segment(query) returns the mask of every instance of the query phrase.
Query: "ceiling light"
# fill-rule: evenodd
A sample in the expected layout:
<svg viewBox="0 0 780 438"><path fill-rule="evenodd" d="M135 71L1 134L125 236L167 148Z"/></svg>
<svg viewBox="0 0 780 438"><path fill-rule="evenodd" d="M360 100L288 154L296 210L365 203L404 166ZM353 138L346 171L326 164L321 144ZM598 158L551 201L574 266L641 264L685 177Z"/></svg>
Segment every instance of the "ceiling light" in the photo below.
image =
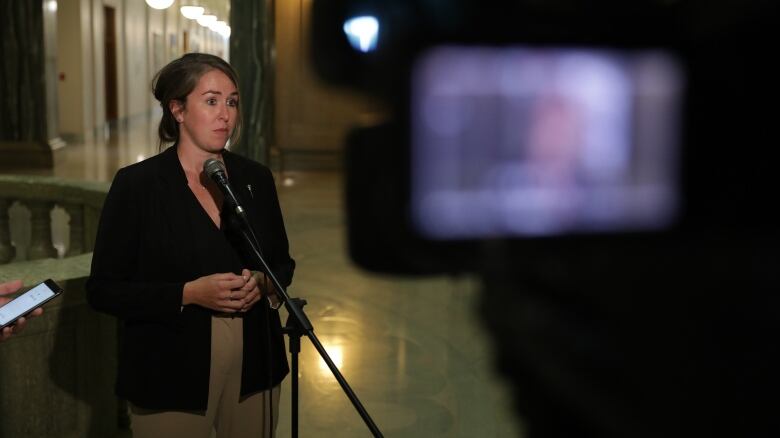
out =
<svg viewBox="0 0 780 438"><path fill-rule="evenodd" d="M227 23L223 21L214 21L207 26L212 30L216 32L220 32L219 31L222 27L227 26Z"/></svg>
<svg viewBox="0 0 780 438"><path fill-rule="evenodd" d="M210 24L209 27L211 30L221 35L225 38L229 38L230 34L230 26L228 26L226 22L222 21L217 21Z"/></svg>
<svg viewBox="0 0 780 438"><path fill-rule="evenodd" d="M205 10L203 7L197 6L181 6L180 9L181 14L186 18L191 19L196 19L204 14Z"/></svg>
<svg viewBox="0 0 780 438"><path fill-rule="evenodd" d="M166 9L172 5L174 1L175 0L146 0L147 5L155 9Z"/></svg>
<svg viewBox="0 0 780 438"><path fill-rule="evenodd" d="M197 22L201 25L205 27L207 27L213 22L217 21L217 17L214 15L203 15L197 18Z"/></svg>

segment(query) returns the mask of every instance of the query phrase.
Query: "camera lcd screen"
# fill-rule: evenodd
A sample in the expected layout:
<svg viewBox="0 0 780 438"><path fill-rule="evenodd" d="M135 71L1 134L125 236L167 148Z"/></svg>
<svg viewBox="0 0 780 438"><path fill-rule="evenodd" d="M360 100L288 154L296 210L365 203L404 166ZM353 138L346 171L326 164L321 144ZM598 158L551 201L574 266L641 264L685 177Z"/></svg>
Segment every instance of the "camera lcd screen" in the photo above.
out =
<svg viewBox="0 0 780 438"><path fill-rule="evenodd" d="M420 235L439 240L499 237L526 237L659 230L669 227L678 219L680 198L678 157L684 87L683 70L673 55L660 50L625 51L573 48L443 46L426 51L415 63L412 79L411 112L412 221Z"/></svg>

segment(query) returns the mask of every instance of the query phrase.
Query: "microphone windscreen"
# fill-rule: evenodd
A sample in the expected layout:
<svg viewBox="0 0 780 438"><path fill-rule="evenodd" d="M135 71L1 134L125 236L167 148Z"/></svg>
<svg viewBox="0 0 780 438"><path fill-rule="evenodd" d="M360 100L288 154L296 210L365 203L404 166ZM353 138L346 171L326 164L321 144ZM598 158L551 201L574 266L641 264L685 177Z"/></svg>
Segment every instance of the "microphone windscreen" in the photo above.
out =
<svg viewBox="0 0 780 438"><path fill-rule="evenodd" d="M216 173L220 172L224 173L225 169L224 164L220 161L214 158L210 158L205 161L203 166L203 170L209 177L213 177Z"/></svg>

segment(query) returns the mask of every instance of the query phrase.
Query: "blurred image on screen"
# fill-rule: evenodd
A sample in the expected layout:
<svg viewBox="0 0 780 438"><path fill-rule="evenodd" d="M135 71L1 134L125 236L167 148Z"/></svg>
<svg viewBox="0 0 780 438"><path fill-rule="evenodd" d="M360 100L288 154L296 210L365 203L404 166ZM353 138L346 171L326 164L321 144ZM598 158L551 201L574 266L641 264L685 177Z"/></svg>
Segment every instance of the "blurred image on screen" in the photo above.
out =
<svg viewBox="0 0 780 438"><path fill-rule="evenodd" d="M684 74L672 55L659 51L618 52L613 50L515 47L503 48L445 46L427 51L414 66L411 104L412 148L412 199L413 221L419 233L429 238L443 240L509 236L526 237L665 229L673 224L679 212L678 154Z"/></svg>

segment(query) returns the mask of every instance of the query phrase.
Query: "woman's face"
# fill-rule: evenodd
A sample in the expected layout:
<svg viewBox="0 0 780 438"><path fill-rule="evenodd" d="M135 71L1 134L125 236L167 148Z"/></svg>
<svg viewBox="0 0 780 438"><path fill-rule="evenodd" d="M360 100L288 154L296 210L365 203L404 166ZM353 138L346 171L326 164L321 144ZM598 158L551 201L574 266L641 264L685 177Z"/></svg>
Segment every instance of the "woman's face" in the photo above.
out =
<svg viewBox="0 0 780 438"><path fill-rule="evenodd" d="M180 132L179 145L186 147L193 146L203 151L211 153L218 153L223 149L235 126L238 114L238 90L229 77L219 70L210 70L201 77L192 92L188 95L184 106L177 102L172 102L171 110L180 125Z"/></svg>

